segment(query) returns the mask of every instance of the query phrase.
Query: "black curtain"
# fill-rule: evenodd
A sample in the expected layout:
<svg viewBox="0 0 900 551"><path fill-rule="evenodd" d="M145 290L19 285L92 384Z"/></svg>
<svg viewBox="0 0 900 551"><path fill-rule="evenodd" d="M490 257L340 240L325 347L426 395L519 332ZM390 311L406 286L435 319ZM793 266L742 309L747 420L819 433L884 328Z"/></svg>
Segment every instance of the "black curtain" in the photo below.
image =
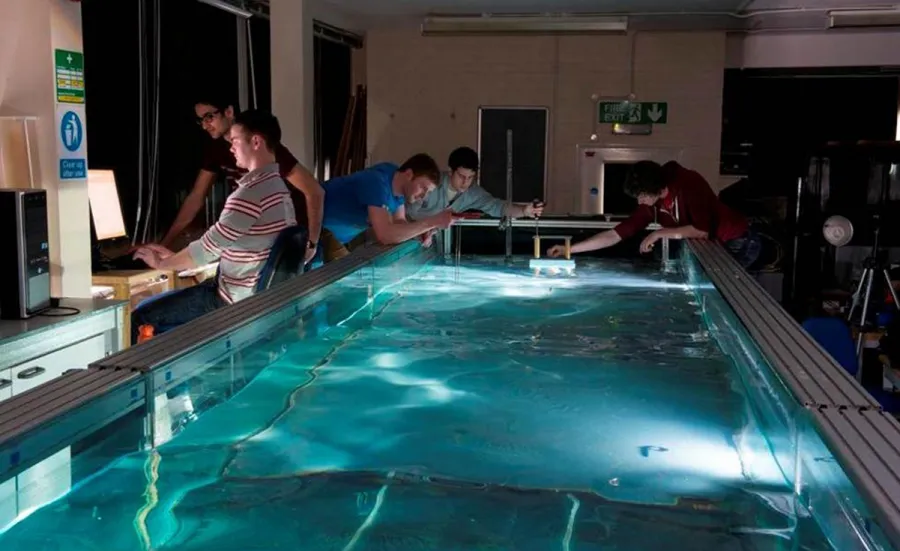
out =
<svg viewBox="0 0 900 551"><path fill-rule="evenodd" d="M133 231L137 201L138 149L138 55L138 5L136 1L100 0L83 0L82 5L83 45L85 57L85 86L89 167L95 169L111 169L115 171L124 218L129 232Z"/></svg>
<svg viewBox="0 0 900 551"><path fill-rule="evenodd" d="M130 233L134 231L139 195L140 154L143 154L144 216L147 208L146 194L150 185L151 127L158 109L158 195L156 203L157 233L165 232L197 176L204 148L210 139L196 123L193 106L201 97L224 98L238 104L238 65L237 18L232 14L194 0L84 0L82 6L85 64L86 105L90 168L115 169L126 226ZM315 41L317 157L333 162L338 150L351 91L351 47L317 37ZM268 19L252 17L250 23L257 106L271 111L270 25ZM142 52L144 96L149 102L143 129L139 125ZM155 88L157 51L159 58L159 93ZM138 154L141 131L144 135L143 153ZM141 32L145 38L145 51L139 48ZM140 5L145 9L139 18Z"/></svg>
<svg viewBox="0 0 900 551"><path fill-rule="evenodd" d="M158 109L158 197L157 201L158 231L164 231L176 213L182 197L191 188L200 164L202 151L209 138L196 123L193 106L197 99L208 96L229 98L238 102L237 67L237 23L234 15L193 0L170 2L155 0L144 0L143 29L139 26L139 0L84 0L82 10L85 62L86 107L88 121L89 161L91 168L107 168L115 170L127 228L132 233L137 212L139 164L140 32L147 38L144 54L144 96L150 101L144 126L144 208L146 213L150 171L151 127L154 123L154 111ZM270 106L268 76L268 21L254 22L253 35L256 43L266 42L265 47L255 44L258 93ZM155 90L158 22L159 83L158 97ZM154 16L158 4L159 18Z"/></svg>
<svg viewBox="0 0 900 551"><path fill-rule="evenodd" d="M347 110L350 102L352 81L352 51L350 46L317 36L314 40L315 82L315 126L316 134L315 161L317 169L317 177L324 179L326 164L331 165L335 162L341 139Z"/></svg>

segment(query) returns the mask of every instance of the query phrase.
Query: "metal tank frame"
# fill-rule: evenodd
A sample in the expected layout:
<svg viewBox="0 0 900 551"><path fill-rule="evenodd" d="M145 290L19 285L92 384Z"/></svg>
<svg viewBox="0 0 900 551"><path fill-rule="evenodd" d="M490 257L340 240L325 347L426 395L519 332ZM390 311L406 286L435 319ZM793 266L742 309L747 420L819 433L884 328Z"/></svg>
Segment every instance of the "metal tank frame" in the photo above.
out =
<svg viewBox="0 0 900 551"><path fill-rule="evenodd" d="M260 337L260 327L248 325L263 318L273 327L297 315L302 304L314 304L329 284L376 263L426 262L434 256L414 241L395 246L367 245L344 258L229 307L210 314L138 346L104 358L82 371L74 372L0 404L0 479L7 479L106 424L140 408L145 408L145 446L153 444L153 396L204 370L210 361L230 355ZM765 291L718 245L708 241L689 241L681 254L691 256L745 330L779 379L789 388L799 410L808 413L817 431L864 500L887 540L900 550L900 424L882 409ZM180 367L157 369L177 359L196 360L176 362ZM583 228L585 223L569 222Z"/></svg>

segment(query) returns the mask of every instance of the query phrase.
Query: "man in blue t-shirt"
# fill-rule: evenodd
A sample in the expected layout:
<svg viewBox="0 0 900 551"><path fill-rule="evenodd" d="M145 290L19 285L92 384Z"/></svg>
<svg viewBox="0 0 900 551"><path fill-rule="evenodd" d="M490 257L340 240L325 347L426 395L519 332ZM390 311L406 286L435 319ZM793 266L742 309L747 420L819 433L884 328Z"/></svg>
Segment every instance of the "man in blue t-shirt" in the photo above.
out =
<svg viewBox="0 0 900 551"><path fill-rule="evenodd" d="M324 260L328 262L347 255L351 249L365 241L366 230L371 227L375 237L381 244L394 244L403 242L433 230L447 228L452 223L452 213L447 210L414 222L406 219L405 204L417 203L435 189L440 175L436 161L426 154L416 154L399 167L392 163L380 163L364 170L328 181L324 184L325 194L323 222L323 244Z"/></svg>

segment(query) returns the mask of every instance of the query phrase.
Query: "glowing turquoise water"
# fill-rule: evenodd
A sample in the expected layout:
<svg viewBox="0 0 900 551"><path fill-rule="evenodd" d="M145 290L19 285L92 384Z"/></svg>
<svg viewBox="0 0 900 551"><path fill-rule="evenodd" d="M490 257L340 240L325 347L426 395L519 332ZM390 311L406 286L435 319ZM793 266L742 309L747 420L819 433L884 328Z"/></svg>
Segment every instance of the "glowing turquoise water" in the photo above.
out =
<svg viewBox="0 0 900 551"><path fill-rule="evenodd" d="M743 449L752 425L732 365L707 335L693 297L678 274L663 275L654 269L607 262L582 265L574 277L534 277L527 270L471 261L460 268L436 266L384 292L370 307L349 306L350 298L366 292L365 280L342 281L347 304L329 301L327 318L344 322L317 337L297 338L311 328L292 326L244 354L238 366L217 366L187 387L171 394L165 407L181 430L155 452L126 455L58 501L37 511L0 536L0 550L168 550L193 551L269 549L323 550L760 550L829 549L814 523L795 514L792 494L766 451ZM251 381L234 393L235 370Z"/></svg>

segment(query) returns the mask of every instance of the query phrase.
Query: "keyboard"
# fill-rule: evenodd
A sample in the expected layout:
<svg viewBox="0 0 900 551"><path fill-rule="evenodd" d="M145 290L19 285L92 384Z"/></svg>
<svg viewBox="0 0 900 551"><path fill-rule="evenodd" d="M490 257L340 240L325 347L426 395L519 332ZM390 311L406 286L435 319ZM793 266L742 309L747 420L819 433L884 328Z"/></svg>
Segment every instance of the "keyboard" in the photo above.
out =
<svg viewBox="0 0 900 551"><path fill-rule="evenodd" d="M132 254L128 254L117 257L97 259L94 263L93 270L94 273L106 271L131 270L145 270L150 268L144 261L133 259Z"/></svg>

